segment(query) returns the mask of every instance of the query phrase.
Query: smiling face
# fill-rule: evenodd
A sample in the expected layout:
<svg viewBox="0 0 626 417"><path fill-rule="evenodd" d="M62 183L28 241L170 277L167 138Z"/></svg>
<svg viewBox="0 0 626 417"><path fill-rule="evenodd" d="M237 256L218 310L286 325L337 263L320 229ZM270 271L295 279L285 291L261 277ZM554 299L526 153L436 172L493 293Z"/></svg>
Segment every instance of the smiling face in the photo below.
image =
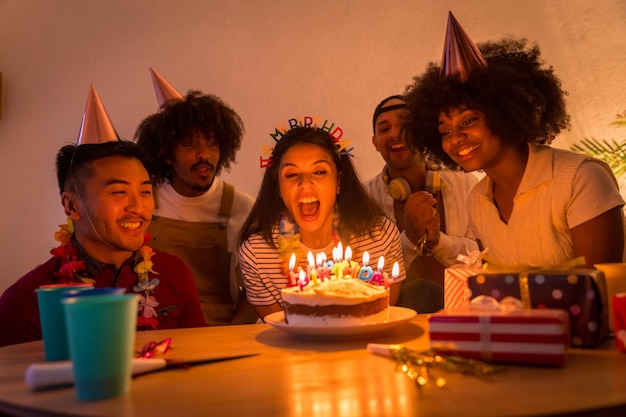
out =
<svg viewBox="0 0 626 417"><path fill-rule="evenodd" d="M332 231L334 207L339 186L337 168L328 150L312 144L297 144L287 150L281 159L278 171L278 177L280 194L284 204L298 226L304 244L312 248L324 246L332 239Z"/></svg>
<svg viewBox="0 0 626 417"><path fill-rule="evenodd" d="M218 144L213 137L207 139L201 132L196 133L185 139L174 147L173 156L173 160L166 161L172 165L172 178L171 183L174 189L180 194L184 196L191 197L199 196L208 191L213 181L217 168L220 156L220 149Z"/></svg>
<svg viewBox="0 0 626 417"><path fill-rule="evenodd" d="M403 128L408 112L404 107L398 109L383 111L377 118L375 124L375 132L372 138L372 142L377 151L381 154L387 165L393 171L401 171L412 167L419 156L416 152L406 147L404 137ZM391 106L404 104L405 102L399 99L392 99L387 102L383 108Z"/></svg>
<svg viewBox="0 0 626 417"><path fill-rule="evenodd" d="M63 192L62 197L66 212L73 219L77 240L90 255L102 262L114 264L118 266L134 252L143 246L145 234L149 225L154 207L151 182L148 173L139 160L132 158L114 156L98 159L92 163L93 175L82 180L81 197L73 192Z"/></svg>
<svg viewBox="0 0 626 417"><path fill-rule="evenodd" d="M456 163L466 171L484 170L488 172L496 167L502 160L507 150L507 146L496 136L490 130L485 121L485 115L481 111L464 108L441 113L439 117L439 131L442 137L442 146L444 150L452 159Z"/></svg>

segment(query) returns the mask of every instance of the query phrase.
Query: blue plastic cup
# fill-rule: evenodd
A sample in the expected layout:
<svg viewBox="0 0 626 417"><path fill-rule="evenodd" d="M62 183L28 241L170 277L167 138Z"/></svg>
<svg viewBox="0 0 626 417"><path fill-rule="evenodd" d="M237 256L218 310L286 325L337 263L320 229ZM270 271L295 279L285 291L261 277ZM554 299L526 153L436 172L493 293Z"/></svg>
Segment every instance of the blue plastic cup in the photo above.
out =
<svg viewBox="0 0 626 417"><path fill-rule="evenodd" d="M65 360L69 359L69 354L67 338L67 332L63 306L61 302L64 292L71 290L79 292L94 289L91 284L74 283L70 284L59 284L45 285L35 290L37 295L42 336L46 361L52 361Z"/></svg>
<svg viewBox="0 0 626 417"><path fill-rule="evenodd" d="M73 364L74 381L77 397L81 400L99 400L122 395L130 389L132 373L131 364L134 348L139 296L135 294L108 294L95 295L81 294L63 299L68 335L70 358Z"/></svg>

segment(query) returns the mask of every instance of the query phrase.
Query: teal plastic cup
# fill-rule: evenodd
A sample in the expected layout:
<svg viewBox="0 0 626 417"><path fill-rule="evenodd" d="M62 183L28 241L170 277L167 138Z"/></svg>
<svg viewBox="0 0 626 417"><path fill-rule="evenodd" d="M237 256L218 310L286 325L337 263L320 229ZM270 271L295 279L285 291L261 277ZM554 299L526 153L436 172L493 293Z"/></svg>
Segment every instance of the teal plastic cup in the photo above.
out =
<svg viewBox="0 0 626 417"><path fill-rule="evenodd" d="M35 290L37 295L42 336L46 361L52 361L65 360L69 359L69 355L65 317L63 306L61 302L64 292L70 290L82 291L93 289L91 284L74 283L70 284L61 284L45 285Z"/></svg>
<svg viewBox="0 0 626 417"><path fill-rule="evenodd" d="M132 373L131 364L134 348L139 296L135 294L103 294L99 295L80 295L63 299L68 335L70 358L73 364L74 383L77 396L80 400L99 400L118 396L127 392L130 388Z"/></svg>

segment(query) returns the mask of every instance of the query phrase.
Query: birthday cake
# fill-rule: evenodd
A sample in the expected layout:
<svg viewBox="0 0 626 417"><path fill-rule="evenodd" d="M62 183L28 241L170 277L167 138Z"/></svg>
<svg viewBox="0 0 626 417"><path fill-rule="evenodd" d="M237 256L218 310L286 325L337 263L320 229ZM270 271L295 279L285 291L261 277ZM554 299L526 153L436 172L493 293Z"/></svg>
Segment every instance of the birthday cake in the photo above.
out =
<svg viewBox="0 0 626 417"><path fill-rule="evenodd" d="M282 289L283 304L286 324L300 326L321 326L328 325L339 326L343 325L348 326L363 325L386 322L389 318L389 291L385 286L373 285L358 279L349 276L313 281L309 281L306 285L289 287Z"/></svg>

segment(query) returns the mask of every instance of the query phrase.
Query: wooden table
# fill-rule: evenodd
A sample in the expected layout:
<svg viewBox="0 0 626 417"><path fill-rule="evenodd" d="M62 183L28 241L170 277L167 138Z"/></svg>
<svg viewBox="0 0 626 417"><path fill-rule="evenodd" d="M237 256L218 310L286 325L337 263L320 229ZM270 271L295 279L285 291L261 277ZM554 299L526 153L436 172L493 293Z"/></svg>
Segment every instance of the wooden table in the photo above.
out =
<svg viewBox="0 0 626 417"><path fill-rule="evenodd" d="M428 343L427 316L419 316L383 335L357 340L333 341L303 339L265 324L146 332L137 332L136 343L138 347L149 341L169 337L173 339L171 357L192 359L215 354L259 353L258 356L144 375L134 379L130 393L116 398L93 402L80 402L71 387L32 393L23 381L24 372L30 363L44 360L42 342L34 342L0 348L0 411L19 416L226 416L410 416L486 416L571 415L579 416L626 415L626 354L618 353L611 339L601 349L589 350L573 349L565 367L507 366L507 371L494 377L489 381L455 373L443 373L448 383L443 389L432 386L420 388L403 373L395 369L395 361L369 353L365 348L368 342L383 343L402 343L413 349L426 350Z"/></svg>

